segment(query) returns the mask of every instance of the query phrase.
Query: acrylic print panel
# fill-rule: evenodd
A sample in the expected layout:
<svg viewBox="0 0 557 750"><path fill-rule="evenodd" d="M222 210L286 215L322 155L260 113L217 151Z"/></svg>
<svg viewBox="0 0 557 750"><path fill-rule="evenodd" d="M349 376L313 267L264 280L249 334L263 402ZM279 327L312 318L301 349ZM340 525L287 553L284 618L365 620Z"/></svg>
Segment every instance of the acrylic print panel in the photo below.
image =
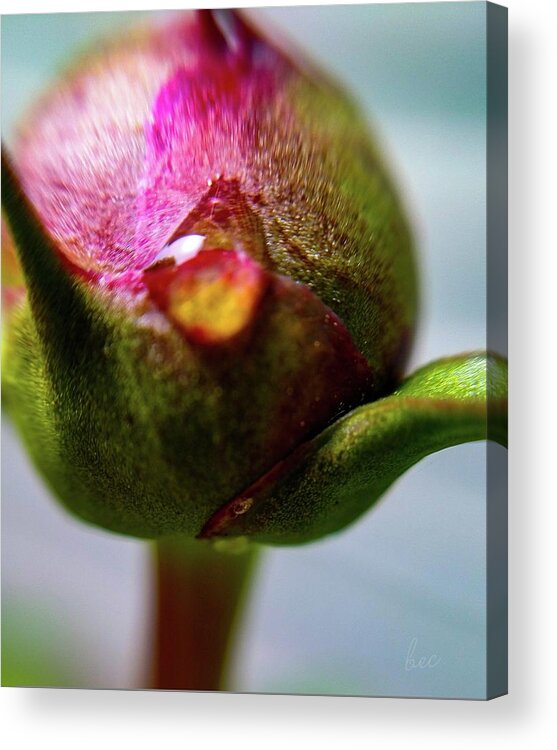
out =
<svg viewBox="0 0 557 750"><path fill-rule="evenodd" d="M15 15L2 18L3 374L2 679L4 685L211 690L281 693L486 699L506 692L506 306L505 275L506 107L506 10L474 2L273 8L232 11Z"/></svg>

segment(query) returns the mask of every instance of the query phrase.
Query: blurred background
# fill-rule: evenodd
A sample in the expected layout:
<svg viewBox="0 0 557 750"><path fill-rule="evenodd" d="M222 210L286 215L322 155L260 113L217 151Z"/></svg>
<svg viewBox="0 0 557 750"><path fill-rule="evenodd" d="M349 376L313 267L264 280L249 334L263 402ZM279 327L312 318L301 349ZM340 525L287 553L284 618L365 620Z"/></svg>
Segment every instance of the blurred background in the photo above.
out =
<svg viewBox="0 0 557 750"><path fill-rule="evenodd" d="M240 631L241 644L235 660L233 688L242 691L480 698L485 695L486 633L485 443L458 447L427 458L398 481L375 509L344 533L304 548L266 550ZM485 347L486 158L485 7L484 2L253 9L249 14L260 26L289 37L349 87L367 113L396 176L415 230L422 284L422 312L411 368L441 356ZM145 686L151 587L148 545L94 529L68 516L52 499L32 469L7 418L2 421L2 627L4 684L20 684L123 688ZM97 37L128 27L147 13L3 16L2 20L2 133L8 144L15 123L32 100L70 58ZM414 658L435 657L427 668L409 669L409 651Z"/></svg>

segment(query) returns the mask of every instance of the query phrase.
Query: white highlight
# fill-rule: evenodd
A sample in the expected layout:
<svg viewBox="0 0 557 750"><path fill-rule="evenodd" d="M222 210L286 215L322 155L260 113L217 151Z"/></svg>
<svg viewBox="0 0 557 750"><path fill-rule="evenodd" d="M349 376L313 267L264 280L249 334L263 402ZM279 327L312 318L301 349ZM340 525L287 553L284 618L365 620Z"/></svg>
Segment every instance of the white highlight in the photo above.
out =
<svg viewBox="0 0 557 750"><path fill-rule="evenodd" d="M174 258L177 264L182 263L196 256L201 249L205 240L203 235L192 234L183 236L171 243L164 246L157 256L156 261L171 257Z"/></svg>

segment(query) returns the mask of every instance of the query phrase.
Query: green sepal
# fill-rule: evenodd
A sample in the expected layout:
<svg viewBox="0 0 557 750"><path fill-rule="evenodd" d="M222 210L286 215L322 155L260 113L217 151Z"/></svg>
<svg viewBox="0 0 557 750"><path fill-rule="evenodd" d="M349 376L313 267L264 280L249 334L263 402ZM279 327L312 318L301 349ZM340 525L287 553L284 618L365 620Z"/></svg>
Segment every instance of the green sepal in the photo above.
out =
<svg viewBox="0 0 557 750"><path fill-rule="evenodd" d="M506 446L507 424L507 362L495 354L475 353L439 360L422 368L410 377L390 396L357 408L336 422L310 442L305 443L258 482L215 514L202 531L203 538L247 535L253 541L270 544L298 544L312 541L342 529L367 511L402 474L424 457L448 447L468 442L489 439Z"/></svg>
<svg viewBox="0 0 557 750"><path fill-rule="evenodd" d="M90 343L93 325L86 298L78 278L63 263L61 253L54 240L48 233L28 198L6 150L2 147L1 168L2 206L16 246L18 257L25 280L29 300L36 326L44 347L56 349L56 358L67 359L70 363L75 360L77 353Z"/></svg>

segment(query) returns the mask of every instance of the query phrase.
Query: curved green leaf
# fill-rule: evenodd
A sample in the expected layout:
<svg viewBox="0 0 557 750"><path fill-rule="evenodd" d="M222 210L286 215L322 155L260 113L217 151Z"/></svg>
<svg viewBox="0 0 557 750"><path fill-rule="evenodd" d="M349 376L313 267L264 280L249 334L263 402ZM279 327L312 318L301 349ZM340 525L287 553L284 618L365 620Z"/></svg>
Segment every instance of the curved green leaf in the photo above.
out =
<svg viewBox="0 0 557 750"><path fill-rule="evenodd" d="M507 361L494 354L476 353L439 360L419 370L405 381L394 394L373 403L359 407L332 425L311 441L304 444L251 487L217 512L209 521L199 536L203 538L246 535L255 541L271 544L297 544L311 541L341 529L353 521L373 505L396 479L425 456L460 443L488 439L506 445L507 423Z"/></svg>

